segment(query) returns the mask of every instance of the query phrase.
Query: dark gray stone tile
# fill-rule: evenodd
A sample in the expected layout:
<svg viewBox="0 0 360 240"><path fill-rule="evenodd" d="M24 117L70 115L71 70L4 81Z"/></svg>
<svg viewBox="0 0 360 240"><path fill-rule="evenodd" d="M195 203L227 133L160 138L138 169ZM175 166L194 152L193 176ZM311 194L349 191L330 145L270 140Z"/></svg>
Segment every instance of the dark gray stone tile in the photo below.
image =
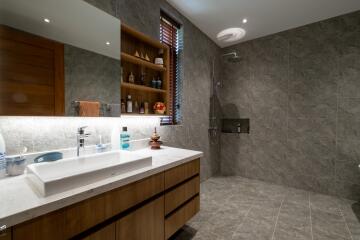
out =
<svg viewBox="0 0 360 240"><path fill-rule="evenodd" d="M288 142L288 147L287 158L289 163L293 163L293 167L297 169L302 175L308 175L323 178L325 177L330 178L334 178L334 165L336 157L336 142L335 138L322 137L315 136L310 133L304 133L303 135L299 134L289 135Z"/></svg>
<svg viewBox="0 0 360 240"><path fill-rule="evenodd" d="M337 135L338 139L342 139L358 137L360 136L360 129L359 131L360 123L360 99L354 98L340 98L339 101L338 125Z"/></svg>
<svg viewBox="0 0 360 240"><path fill-rule="evenodd" d="M344 219L342 215L337 214L319 210L315 209L312 209L311 213L312 225L312 229L314 236L318 235L322 236L323 235L329 235L329 236L333 235L345 238L346 239L350 238L349 232Z"/></svg>
<svg viewBox="0 0 360 240"><path fill-rule="evenodd" d="M233 235L232 239L243 240L255 239L258 240L271 240L272 238L273 233L275 224L275 221L267 219L255 219L248 217L247 217L235 232Z"/></svg>
<svg viewBox="0 0 360 240"><path fill-rule="evenodd" d="M338 205L338 201L336 198L326 195L319 194L315 193L311 193L310 196L310 202L311 210L314 211L323 211L331 213L337 215L341 216L341 212Z"/></svg>
<svg viewBox="0 0 360 240"><path fill-rule="evenodd" d="M310 231L306 231L291 227L283 227L277 226L277 227L274 234L274 240L312 240L311 233Z"/></svg>
<svg viewBox="0 0 360 240"><path fill-rule="evenodd" d="M360 200L360 184L356 184L349 182L342 181L336 180L335 185L335 192L337 196L349 199L356 200Z"/></svg>
<svg viewBox="0 0 360 240"><path fill-rule="evenodd" d="M315 232L313 235L313 240L349 240L352 238L337 235L332 233L326 232Z"/></svg>
<svg viewBox="0 0 360 240"><path fill-rule="evenodd" d="M309 197L310 193L304 190L296 189L288 188L290 189L287 189L288 192L284 199L284 203L282 204L293 204L301 206L307 208L309 207Z"/></svg>

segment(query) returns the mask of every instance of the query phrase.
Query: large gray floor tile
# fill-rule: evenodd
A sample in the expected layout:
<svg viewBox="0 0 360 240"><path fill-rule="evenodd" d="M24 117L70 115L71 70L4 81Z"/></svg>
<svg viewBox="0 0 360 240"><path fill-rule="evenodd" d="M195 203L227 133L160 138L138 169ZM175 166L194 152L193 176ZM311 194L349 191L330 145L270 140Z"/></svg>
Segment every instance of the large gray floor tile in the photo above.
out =
<svg viewBox="0 0 360 240"><path fill-rule="evenodd" d="M307 191L284 187L256 180L233 176L231 177L217 177L209 179L201 184L201 210L185 227L177 232L171 239L176 240L275 240L360 240L360 203L325 195L312 193Z"/></svg>

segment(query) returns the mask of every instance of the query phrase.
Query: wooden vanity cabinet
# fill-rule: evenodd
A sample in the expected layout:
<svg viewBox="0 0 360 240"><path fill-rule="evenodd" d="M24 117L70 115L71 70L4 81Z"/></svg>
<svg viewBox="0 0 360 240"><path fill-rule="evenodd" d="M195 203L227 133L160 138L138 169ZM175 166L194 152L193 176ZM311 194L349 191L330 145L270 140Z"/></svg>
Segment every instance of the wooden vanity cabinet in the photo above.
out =
<svg viewBox="0 0 360 240"><path fill-rule="evenodd" d="M12 238L11 232L0 240L53 240L76 239L96 240L100 239L115 240L131 239L136 240L156 240L167 239L183 226L187 221L199 211L199 198L200 180L199 175L200 163L198 159L135 182L88 199L17 225L12 228Z"/></svg>
<svg viewBox="0 0 360 240"><path fill-rule="evenodd" d="M106 226L83 238L81 239L84 240L116 240L116 224L114 223L110 223L112 224L106 225Z"/></svg>
<svg viewBox="0 0 360 240"><path fill-rule="evenodd" d="M165 186L165 239L169 238L192 218L200 209L200 199L199 195L200 189L200 159L198 159L168 170L164 172Z"/></svg>
<svg viewBox="0 0 360 240"><path fill-rule="evenodd" d="M157 240L164 239L164 197L162 196L140 208L136 210L125 216L116 222L116 240L124 240L128 239L135 240Z"/></svg>
<svg viewBox="0 0 360 240"><path fill-rule="evenodd" d="M12 238L11 229L7 229L7 230L0 232L0 240L11 240Z"/></svg>

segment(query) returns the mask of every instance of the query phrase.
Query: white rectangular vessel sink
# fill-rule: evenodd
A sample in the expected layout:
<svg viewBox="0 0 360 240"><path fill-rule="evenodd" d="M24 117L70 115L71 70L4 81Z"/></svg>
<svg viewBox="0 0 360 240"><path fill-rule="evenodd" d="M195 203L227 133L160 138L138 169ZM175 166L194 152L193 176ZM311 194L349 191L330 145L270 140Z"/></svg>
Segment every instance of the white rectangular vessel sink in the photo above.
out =
<svg viewBox="0 0 360 240"><path fill-rule="evenodd" d="M133 152L123 151L115 151L113 152L101 153L97 154L64 159L54 162L50 162L31 164L27 166L27 178L32 186L44 197L50 195L86 185L113 176L119 175L131 171L137 170L152 165L152 156L140 156Z"/></svg>

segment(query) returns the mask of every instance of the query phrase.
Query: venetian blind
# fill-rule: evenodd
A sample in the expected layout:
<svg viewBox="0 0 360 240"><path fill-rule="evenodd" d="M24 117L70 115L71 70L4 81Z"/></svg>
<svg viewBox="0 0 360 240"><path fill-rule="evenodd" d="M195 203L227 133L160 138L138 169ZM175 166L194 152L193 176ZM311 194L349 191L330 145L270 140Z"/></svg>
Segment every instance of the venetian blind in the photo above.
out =
<svg viewBox="0 0 360 240"><path fill-rule="evenodd" d="M180 108L181 98L180 92L181 88L181 61L182 41L182 32L180 28L180 25L163 12L161 12L160 23L160 41L165 44L169 46L170 54L170 59L169 73L170 81L169 85L171 97L170 98L170 102L167 107L168 111L168 116L161 118L161 125L167 125L176 124L180 122L181 116Z"/></svg>

